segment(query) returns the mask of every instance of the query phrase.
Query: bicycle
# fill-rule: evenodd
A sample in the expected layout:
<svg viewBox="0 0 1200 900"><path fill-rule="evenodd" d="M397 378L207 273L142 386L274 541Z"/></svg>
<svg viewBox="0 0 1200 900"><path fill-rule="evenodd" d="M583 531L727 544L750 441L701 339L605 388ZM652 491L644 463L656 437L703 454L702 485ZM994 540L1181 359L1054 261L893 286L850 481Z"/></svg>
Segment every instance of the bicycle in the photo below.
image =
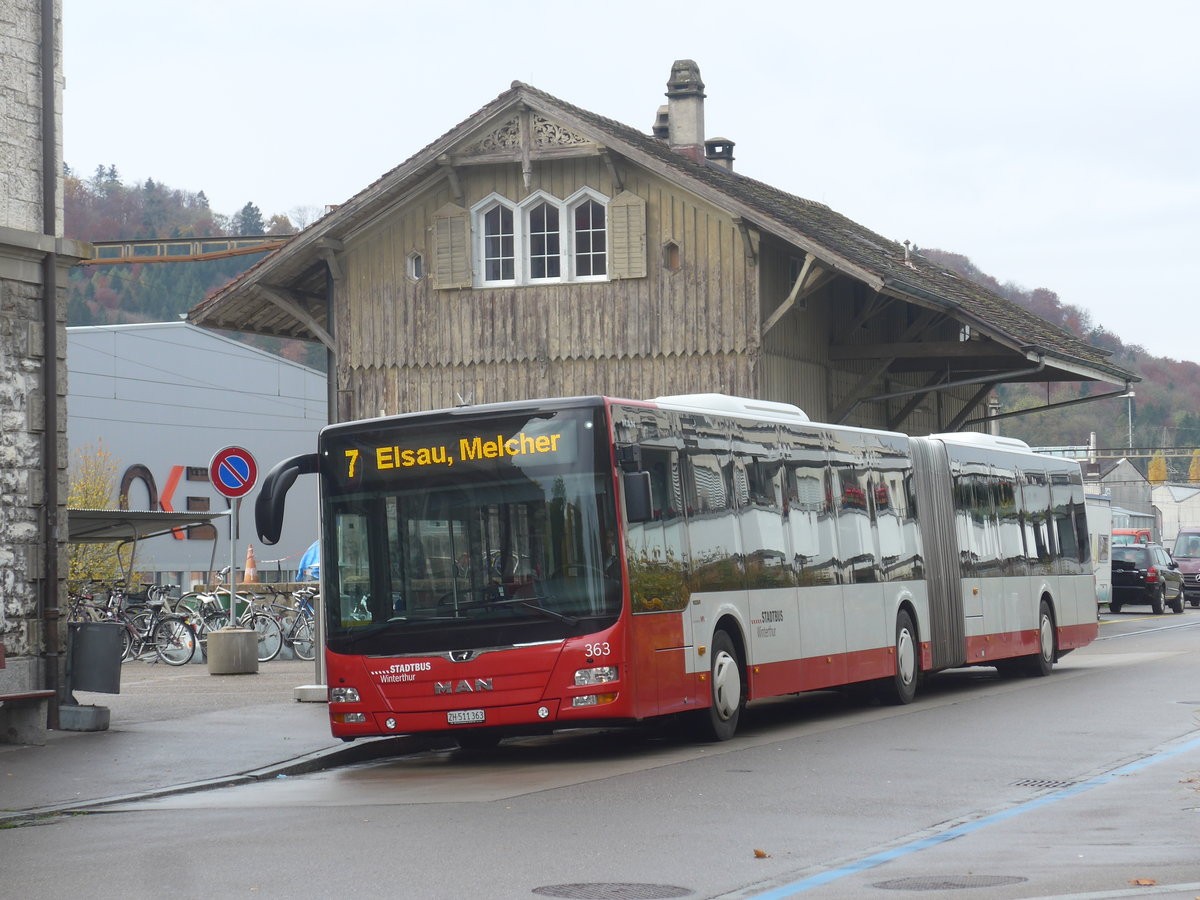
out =
<svg viewBox="0 0 1200 900"><path fill-rule="evenodd" d="M279 620L273 615L263 610L260 603L254 596L238 592L237 603L245 603L245 611L235 619L238 626L254 630L257 634L257 658L260 663L271 661L277 657L283 645L283 628ZM213 611L203 616L201 626L205 634L226 627L229 622L229 611L227 607L221 607L215 593L211 598L216 607Z"/></svg>
<svg viewBox="0 0 1200 900"><path fill-rule="evenodd" d="M296 658L308 661L315 659L315 617L313 601L317 598L316 588L299 588L291 594L297 604L293 607L272 603L272 610L284 613L284 623L283 642L289 646Z"/></svg>
<svg viewBox="0 0 1200 900"><path fill-rule="evenodd" d="M77 590L68 590L68 622L98 622L111 619L110 597L97 599L96 592L105 590L105 584L92 578L88 583Z"/></svg>
<svg viewBox="0 0 1200 900"><path fill-rule="evenodd" d="M143 603L123 603L130 596L114 587L113 596L119 604L112 619L124 625L122 659L126 661L141 657L152 650L156 658L172 666L186 665L193 659L198 642L194 627L183 617L166 611L166 596L173 587L168 585L151 585L146 591ZM133 594L138 601L144 598Z"/></svg>

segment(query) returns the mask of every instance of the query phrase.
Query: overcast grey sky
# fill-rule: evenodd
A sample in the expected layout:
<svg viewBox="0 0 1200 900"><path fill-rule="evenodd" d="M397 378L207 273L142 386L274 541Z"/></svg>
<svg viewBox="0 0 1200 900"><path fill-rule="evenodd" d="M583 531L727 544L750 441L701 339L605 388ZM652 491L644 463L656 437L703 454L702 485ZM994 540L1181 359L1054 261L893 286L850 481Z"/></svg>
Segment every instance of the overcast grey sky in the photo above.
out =
<svg viewBox="0 0 1200 900"><path fill-rule="evenodd" d="M214 210L231 215L251 201L266 215L343 202L520 80L589 110L649 132L674 59L696 59L706 86L706 132L734 140L737 171L833 208L888 238L962 253L1000 281L1048 289L1090 313L1094 321L1153 354L1200 362L1200 190L1200 51L1200 2L1181 0L1062 2L1051 0L882 0L652 3L617 0L585 5L557 2L373 2L369 0L207 0L203 3L164 3L160 0L64 0L65 160L81 176L112 163L126 182L152 178L174 188L205 192Z"/></svg>

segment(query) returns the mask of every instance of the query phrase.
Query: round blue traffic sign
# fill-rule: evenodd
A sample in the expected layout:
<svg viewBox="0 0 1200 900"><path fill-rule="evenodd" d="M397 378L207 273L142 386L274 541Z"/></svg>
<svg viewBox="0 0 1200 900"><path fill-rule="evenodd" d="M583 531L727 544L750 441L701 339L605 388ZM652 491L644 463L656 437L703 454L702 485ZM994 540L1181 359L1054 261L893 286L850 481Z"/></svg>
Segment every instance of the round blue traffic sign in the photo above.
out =
<svg viewBox="0 0 1200 900"><path fill-rule="evenodd" d="M210 463L210 479L215 489L223 496L234 499L243 497L253 489L257 480L258 471L255 459L248 451L239 447L229 447L217 452Z"/></svg>

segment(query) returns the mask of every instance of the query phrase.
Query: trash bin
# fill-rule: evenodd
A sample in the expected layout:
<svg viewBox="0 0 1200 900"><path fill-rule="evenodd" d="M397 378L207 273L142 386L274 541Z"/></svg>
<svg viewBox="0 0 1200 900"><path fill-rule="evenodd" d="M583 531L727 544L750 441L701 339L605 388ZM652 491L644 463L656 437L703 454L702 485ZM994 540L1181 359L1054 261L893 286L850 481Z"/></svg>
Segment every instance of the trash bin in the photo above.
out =
<svg viewBox="0 0 1200 900"><path fill-rule="evenodd" d="M120 694L120 682L124 625L112 622L73 622L68 624L68 689L72 692L76 690Z"/></svg>

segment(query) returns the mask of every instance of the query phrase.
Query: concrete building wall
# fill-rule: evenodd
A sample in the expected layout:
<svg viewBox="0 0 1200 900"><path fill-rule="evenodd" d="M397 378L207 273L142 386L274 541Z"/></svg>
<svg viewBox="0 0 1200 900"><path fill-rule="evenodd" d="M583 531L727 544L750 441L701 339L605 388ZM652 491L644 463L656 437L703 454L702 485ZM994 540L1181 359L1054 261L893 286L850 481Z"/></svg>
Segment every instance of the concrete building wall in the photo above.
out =
<svg viewBox="0 0 1200 900"><path fill-rule="evenodd" d="M1161 540L1168 546L1172 545L1180 528L1184 526L1200 526L1200 488L1193 486L1169 485L1154 485L1152 491L1153 503L1161 522Z"/></svg>
<svg viewBox="0 0 1200 900"><path fill-rule="evenodd" d="M182 322L135 325L68 328L70 383L69 439L73 466L81 453L102 446L117 466L118 491L123 480L128 509L226 510L229 504L208 481L207 468L215 452L229 446L241 446L255 456L261 476L280 459L315 449L317 434L326 422L326 381L323 373ZM242 500L235 563L242 566L247 543L253 544L263 580L277 570L296 570L299 557L318 536L317 483L312 477L299 480L288 498L288 513L280 543L269 548L257 543L252 516L257 489ZM220 519L215 536L203 529L145 540L137 546L136 569L189 585L193 572L203 582L208 571L231 563L227 520Z"/></svg>

